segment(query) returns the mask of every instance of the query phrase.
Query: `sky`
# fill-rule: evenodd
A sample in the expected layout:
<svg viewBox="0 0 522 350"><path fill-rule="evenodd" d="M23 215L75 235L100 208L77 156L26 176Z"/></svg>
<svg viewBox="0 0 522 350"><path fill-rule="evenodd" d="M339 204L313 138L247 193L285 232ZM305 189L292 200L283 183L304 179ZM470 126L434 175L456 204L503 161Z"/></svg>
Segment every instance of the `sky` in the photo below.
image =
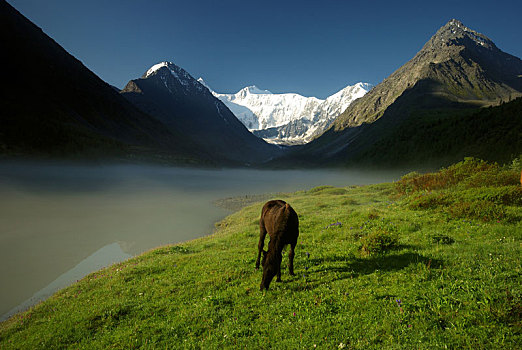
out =
<svg viewBox="0 0 522 350"><path fill-rule="evenodd" d="M255 85L275 93L295 92L305 96L324 98L347 86L361 81L376 85L415 55L436 31L454 17L468 27L486 35L502 50L518 57L522 57L522 0L401 1L359 0L285 0L274 1L198 0L8 0L8 2L105 81L121 89L129 80L138 78L151 66L162 61L170 61L185 69L195 78L202 77L212 89L221 93L234 93L246 86Z"/></svg>

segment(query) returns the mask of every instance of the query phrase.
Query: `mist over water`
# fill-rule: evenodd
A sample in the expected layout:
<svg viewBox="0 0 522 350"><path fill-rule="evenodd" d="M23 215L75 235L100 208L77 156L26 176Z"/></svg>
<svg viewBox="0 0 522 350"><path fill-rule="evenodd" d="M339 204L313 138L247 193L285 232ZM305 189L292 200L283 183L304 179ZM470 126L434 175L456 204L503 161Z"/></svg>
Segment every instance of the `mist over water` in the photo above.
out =
<svg viewBox="0 0 522 350"><path fill-rule="evenodd" d="M397 180L402 173L367 173L350 171L308 170L273 171L242 169L211 170L131 165L86 166L32 163L0 163L0 284L0 319L5 318L7 312L31 298L25 307L97 269L164 244L177 243L212 233L215 223L230 213L212 204L215 200L232 196L295 191L322 185L345 186Z"/></svg>

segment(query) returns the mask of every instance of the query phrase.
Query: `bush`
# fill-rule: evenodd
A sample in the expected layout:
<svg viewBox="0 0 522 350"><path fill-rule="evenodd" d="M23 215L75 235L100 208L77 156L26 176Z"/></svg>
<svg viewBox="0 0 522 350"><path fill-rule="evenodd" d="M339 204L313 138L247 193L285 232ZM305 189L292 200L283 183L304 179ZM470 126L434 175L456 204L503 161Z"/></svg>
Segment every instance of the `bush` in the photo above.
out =
<svg viewBox="0 0 522 350"><path fill-rule="evenodd" d="M436 235L431 236L431 241L434 243L439 244L443 244L447 245L452 244L456 241L453 238L445 235L440 234L436 234Z"/></svg>
<svg viewBox="0 0 522 350"><path fill-rule="evenodd" d="M476 173L467 178L462 181L464 187L469 188L473 188L499 186L520 186L519 181L519 174L511 170L501 170L500 168L490 169L491 170Z"/></svg>
<svg viewBox="0 0 522 350"><path fill-rule="evenodd" d="M522 171L522 154L516 158L514 158L509 166L509 169L518 173Z"/></svg>
<svg viewBox="0 0 522 350"><path fill-rule="evenodd" d="M459 194L463 201L486 201L491 202L495 204L502 205L513 205L518 206L522 205L522 188L519 186L502 186L498 187L477 188L463 191Z"/></svg>
<svg viewBox="0 0 522 350"><path fill-rule="evenodd" d="M374 220L380 217L381 213L377 210L373 208L372 208L368 210L367 218L370 220Z"/></svg>
<svg viewBox="0 0 522 350"><path fill-rule="evenodd" d="M486 222L498 220L502 220L506 218L506 214L502 206L496 204L485 200L478 200L471 202L458 202L453 204L449 206L447 210L451 216L458 218L467 218L478 219Z"/></svg>
<svg viewBox="0 0 522 350"><path fill-rule="evenodd" d="M377 229L368 235L363 237L362 238L362 244L361 249L364 253L369 254L382 253L387 251L398 247L398 239L397 235L383 229Z"/></svg>
<svg viewBox="0 0 522 350"><path fill-rule="evenodd" d="M404 195L411 194L412 192L425 191L427 192L437 190L449 188L468 178L472 178L483 172L490 172L484 176L489 179L492 174L500 171L500 167L496 164L488 163L479 159L471 158L465 158L465 160L435 173L420 174L416 173L410 173L402 177L396 184L396 189L399 194ZM484 185L480 178L476 180L480 187ZM512 175L506 174L509 178L507 181L511 181Z"/></svg>
<svg viewBox="0 0 522 350"><path fill-rule="evenodd" d="M451 201L448 196L442 193L424 193L420 195L415 197L409 200L408 207L411 209L417 210L426 209L434 209L440 206L450 205Z"/></svg>

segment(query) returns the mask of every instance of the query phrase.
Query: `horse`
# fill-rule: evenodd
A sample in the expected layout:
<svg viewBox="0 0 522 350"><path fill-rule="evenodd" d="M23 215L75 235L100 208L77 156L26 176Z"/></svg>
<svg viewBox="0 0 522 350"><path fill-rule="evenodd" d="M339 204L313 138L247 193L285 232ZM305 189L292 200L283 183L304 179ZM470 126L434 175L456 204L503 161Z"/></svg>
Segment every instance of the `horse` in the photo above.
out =
<svg viewBox="0 0 522 350"><path fill-rule="evenodd" d="M261 253L263 256L262 261L263 271L263 275L260 287L260 291L264 289L268 290L273 277L277 275L276 282L281 282L281 271L282 251L285 245L290 245L289 258L289 264L288 266L290 275L295 275L293 266L294 252L299 234L299 222L297 214L289 204L281 200L271 200L264 204L262 210L259 224L260 230L260 236L258 246L258 254L256 262L256 269L259 269ZM270 239L268 246L268 251L263 250L265 237L268 232Z"/></svg>

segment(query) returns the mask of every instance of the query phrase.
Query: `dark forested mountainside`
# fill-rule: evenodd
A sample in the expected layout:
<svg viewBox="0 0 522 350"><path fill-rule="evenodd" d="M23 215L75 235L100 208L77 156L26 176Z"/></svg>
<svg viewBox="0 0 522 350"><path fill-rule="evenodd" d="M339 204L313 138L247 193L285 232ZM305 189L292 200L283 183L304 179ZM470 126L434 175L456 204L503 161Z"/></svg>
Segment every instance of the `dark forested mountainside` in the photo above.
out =
<svg viewBox="0 0 522 350"><path fill-rule="evenodd" d="M518 101L512 107L491 111L497 116L493 119L483 118L458 120L461 116L473 114L477 108L497 105L513 100L522 95L522 61L518 58L503 52L486 36L468 28L456 20L451 20L436 33L413 58L365 95L353 103L337 119L334 125L321 136L305 146L298 148L273 164L292 164L302 166L337 166L356 165L361 162L379 166L427 161L426 157L440 165L448 158L454 161L460 155L481 155L489 152L500 160L522 152L518 142L508 142L506 138L497 140L494 135L500 135L506 127L520 120L521 116L515 112ZM478 134L473 138L481 144L473 145L470 138L455 137L455 133L466 132L465 121L469 121L475 130L489 130L479 139ZM437 117L441 120L436 129L426 130ZM438 151L430 147L430 138L436 138ZM488 146L492 151L484 151Z"/></svg>

